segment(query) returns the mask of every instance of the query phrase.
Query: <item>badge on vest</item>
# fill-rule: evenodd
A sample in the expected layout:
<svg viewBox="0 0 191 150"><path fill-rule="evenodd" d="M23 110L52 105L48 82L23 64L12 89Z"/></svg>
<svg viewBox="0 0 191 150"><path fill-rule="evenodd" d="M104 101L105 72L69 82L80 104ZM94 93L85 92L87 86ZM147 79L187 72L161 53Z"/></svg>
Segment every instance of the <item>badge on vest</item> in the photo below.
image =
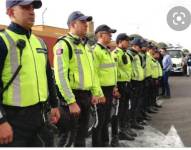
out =
<svg viewBox="0 0 191 150"><path fill-rule="evenodd" d="M38 53L42 53L47 54L47 49L41 48L36 48L36 49Z"/></svg>
<svg viewBox="0 0 191 150"><path fill-rule="evenodd" d="M63 54L63 49L62 48L58 48L56 52L56 55L60 55Z"/></svg>
<svg viewBox="0 0 191 150"><path fill-rule="evenodd" d="M82 50L80 49L75 49L74 52L75 50L75 54L83 54Z"/></svg>

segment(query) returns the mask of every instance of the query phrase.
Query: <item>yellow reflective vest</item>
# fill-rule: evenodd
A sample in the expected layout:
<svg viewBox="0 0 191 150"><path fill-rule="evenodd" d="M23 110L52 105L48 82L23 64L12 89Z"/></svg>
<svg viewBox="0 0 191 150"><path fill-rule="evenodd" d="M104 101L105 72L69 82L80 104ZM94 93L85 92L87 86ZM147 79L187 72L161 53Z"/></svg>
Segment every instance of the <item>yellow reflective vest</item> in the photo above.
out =
<svg viewBox="0 0 191 150"><path fill-rule="evenodd" d="M139 81L143 81L144 79L144 70L142 66L141 57L137 51L136 53L136 51L132 49L127 52L133 57L132 66L132 80Z"/></svg>
<svg viewBox="0 0 191 150"><path fill-rule="evenodd" d="M153 58L152 59L152 78L155 79L159 79L157 78L162 77L162 69L160 63L158 62L159 61Z"/></svg>
<svg viewBox="0 0 191 150"><path fill-rule="evenodd" d="M101 85L99 86L115 86L117 83L117 69L113 54L112 53L111 51L102 45L98 43L97 43L93 51L95 70L97 72L97 76L96 81L97 82Z"/></svg>
<svg viewBox="0 0 191 150"><path fill-rule="evenodd" d="M116 48L113 52L113 54L115 58L115 60L117 64L117 81L120 82L127 81L131 81L132 71L131 61L129 56L125 51L120 48Z"/></svg>
<svg viewBox="0 0 191 150"><path fill-rule="evenodd" d="M63 39L65 40L59 40L56 44L53 49L54 55L54 70L56 82L60 92L67 102L69 104L74 103L76 100L74 95L72 91L73 89L78 90L90 90L94 96L101 96L103 95L102 91L100 87L95 81L95 76L96 72L94 70L93 59L92 50L91 50L81 42L80 41L76 43L76 39L80 39L78 37L70 34L69 34ZM69 56L70 50L66 42L66 41L70 44L72 52L72 56L70 59Z"/></svg>
<svg viewBox="0 0 191 150"><path fill-rule="evenodd" d="M3 94L3 100L2 102L4 105L13 106L25 107L34 105L40 102L46 101L48 97L48 86L46 73L47 57L47 49L45 43L34 35L32 33L29 39L24 35L18 34L7 29L3 32L0 32L1 37L4 41L6 45L8 52L5 61L4 67L2 73L2 79L4 87L8 83L13 75L20 64L23 66L20 71L7 90ZM18 47L19 40L25 41L25 46L21 55L21 51Z"/></svg>

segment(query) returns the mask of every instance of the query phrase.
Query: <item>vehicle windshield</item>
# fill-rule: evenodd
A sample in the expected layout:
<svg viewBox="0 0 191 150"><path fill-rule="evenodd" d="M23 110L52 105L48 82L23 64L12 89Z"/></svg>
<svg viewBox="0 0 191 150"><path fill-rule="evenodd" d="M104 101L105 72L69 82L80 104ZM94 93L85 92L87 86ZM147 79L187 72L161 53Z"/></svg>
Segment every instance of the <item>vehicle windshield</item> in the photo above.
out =
<svg viewBox="0 0 191 150"><path fill-rule="evenodd" d="M182 57L182 53L181 50L168 50L168 52L172 59L173 58L181 58Z"/></svg>

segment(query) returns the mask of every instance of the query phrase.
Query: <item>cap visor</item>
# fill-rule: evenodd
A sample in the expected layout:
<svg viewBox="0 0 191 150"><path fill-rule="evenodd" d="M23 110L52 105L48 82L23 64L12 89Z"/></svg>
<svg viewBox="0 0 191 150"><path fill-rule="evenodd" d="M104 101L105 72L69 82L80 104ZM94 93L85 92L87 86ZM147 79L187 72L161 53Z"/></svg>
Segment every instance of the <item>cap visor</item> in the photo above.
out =
<svg viewBox="0 0 191 150"><path fill-rule="evenodd" d="M43 3L39 0L26 0L28 1L23 1L18 4L19 5L23 6L33 4L34 8L37 9L41 8L42 4Z"/></svg>
<svg viewBox="0 0 191 150"><path fill-rule="evenodd" d="M83 16L79 18L78 19L78 20L85 21L92 21L92 16Z"/></svg>
<svg viewBox="0 0 191 150"><path fill-rule="evenodd" d="M112 29L108 32L112 33L116 33L117 30L113 29Z"/></svg>

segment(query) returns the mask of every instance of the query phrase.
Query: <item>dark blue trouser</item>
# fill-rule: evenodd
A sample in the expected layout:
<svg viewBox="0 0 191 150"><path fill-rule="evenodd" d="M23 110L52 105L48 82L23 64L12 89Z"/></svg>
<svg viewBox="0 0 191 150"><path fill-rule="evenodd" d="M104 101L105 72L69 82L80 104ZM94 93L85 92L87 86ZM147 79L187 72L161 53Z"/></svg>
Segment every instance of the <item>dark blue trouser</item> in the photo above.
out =
<svg viewBox="0 0 191 150"><path fill-rule="evenodd" d="M165 96L170 96L171 95L170 92L170 87L168 81L168 80L170 73L169 71L165 71L163 75L163 81L164 87L164 91L163 91Z"/></svg>

